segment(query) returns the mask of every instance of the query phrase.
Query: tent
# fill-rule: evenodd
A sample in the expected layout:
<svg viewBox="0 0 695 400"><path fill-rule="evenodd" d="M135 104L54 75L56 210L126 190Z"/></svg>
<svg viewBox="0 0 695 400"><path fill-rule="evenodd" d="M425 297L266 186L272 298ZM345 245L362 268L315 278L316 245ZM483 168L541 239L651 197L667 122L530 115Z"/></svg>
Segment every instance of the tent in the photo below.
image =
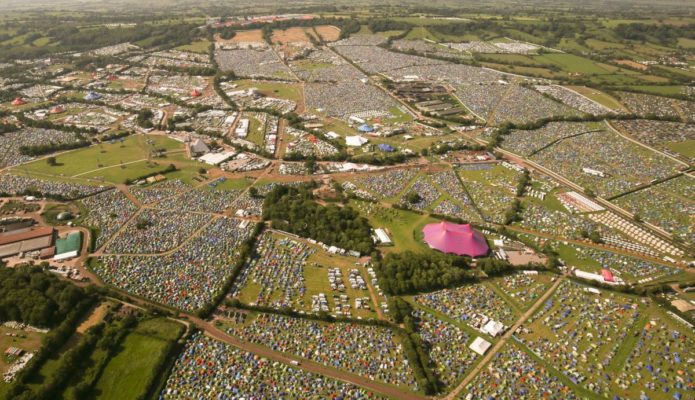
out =
<svg viewBox="0 0 695 400"><path fill-rule="evenodd" d="M201 92L196 89L193 89L191 93L191 96L194 97L199 97L203 94Z"/></svg>
<svg viewBox="0 0 695 400"><path fill-rule="evenodd" d="M451 253L459 255L467 255L473 257L483 256L489 253L489 248L485 238L481 233L475 230L468 224L456 224L445 221L429 224L423 228L424 240L430 247L445 253Z"/></svg>
<svg viewBox="0 0 695 400"><path fill-rule="evenodd" d="M613 282L615 281L614 277L612 273L609 269L605 268L603 268L601 273L604 280L604 281L609 282Z"/></svg>
<svg viewBox="0 0 695 400"><path fill-rule="evenodd" d="M378 145L379 149L384 152L391 152L395 151L394 147L388 144L383 143Z"/></svg>
<svg viewBox="0 0 695 400"><path fill-rule="evenodd" d="M484 339L480 337L478 337L471 343L472 344L468 347L475 352L480 355L484 355L489 348L491 347L491 343Z"/></svg>
<svg viewBox="0 0 695 400"><path fill-rule="evenodd" d="M26 103L22 98L18 97L17 97L10 103L14 106L18 106L25 105Z"/></svg>
<svg viewBox="0 0 695 400"><path fill-rule="evenodd" d="M371 126L367 124L363 124L358 127L358 129L359 131L365 133L374 131L374 128Z"/></svg>
<svg viewBox="0 0 695 400"><path fill-rule="evenodd" d="M103 96L98 93L91 91L87 93L87 94L84 98L85 100L90 101L98 100Z"/></svg>
<svg viewBox="0 0 695 400"><path fill-rule="evenodd" d="M368 139L364 138L360 136L349 136L347 137L346 138L346 145L350 147L360 147L368 142Z"/></svg>

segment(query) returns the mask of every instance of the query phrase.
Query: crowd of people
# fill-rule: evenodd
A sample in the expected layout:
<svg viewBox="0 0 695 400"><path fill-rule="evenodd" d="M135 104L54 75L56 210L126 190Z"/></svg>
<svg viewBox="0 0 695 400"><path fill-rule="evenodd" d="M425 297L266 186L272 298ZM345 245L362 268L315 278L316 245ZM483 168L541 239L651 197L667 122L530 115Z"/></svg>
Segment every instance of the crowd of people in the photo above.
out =
<svg viewBox="0 0 695 400"><path fill-rule="evenodd" d="M217 218L201 233L171 254L163 256L125 256L109 255L100 257L94 271L107 283L134 294L157 302L188 311L195 311L206 305L221 290L232 267L238 260L237 250L239 245L250 236L255 224L241 224L239 220L228 218Z"/></svg>
<svg viewBox="0 0 695 400"><path fill-rule="evenodd" d="M108 243L105 252L112 254L154 254L166 252L177 247L187 240L198 230L210 221L210 216L205 214L171 211L164 211L152 209L143 209L135 218L131 220L119 234Z"/></svg>
<svg viewBox="0 0 695 400"><path fill-rule="evenodd" d="M527 321L518 337L531 350L564 374L574 383L580 385L597 394L609 397L611 381L615 378L607 371L622 344L632 330L643 311L633 299L608 292L593 293L582 285L569 281L563 281L553 295L537 313Z"/></svg>
<svg viewBox="0 0 695 400"><path fill-rule="evenodd" d="M261 314L252 321L247 320L246 326L236 326L229 328L228 333L243 340L261 344L279 352L293 354L335 368L341 369L367 378L398 386L412 387L416 385L414 376L402 349L391 330L385 327L358 324L336 323L328 323L299 318L294 318L272 314Z"/></svg>
<svg viewBox="0 0 695 400"><path fill-rule="evenodd" d="M491 319L509 325L515 320L515 313L513 308L491 289L483 284L473 284L451 289L446 289L430 293L415 295L414 300L419 304L439 312L457 321L462 322L478 330Z"/></svg>
<svg viewBox="0 0 695 400"><path fill-rule="evenodd" d="M455 91L456 95L466 106L471 111L482 119L487 119L493 112L503 99L508 90L508 85L497 83L482 84L477 82L466 82L456 87Z"/></svg>
<svg viewBox="0 0 695 400"><path fill-rule="evenodd" d="M348 398L353 399L381 399L381 397L361 388L316 374L310 373L288 365L268 360L252 353L241 350L199 333L195 333L187 342L183 350L177 359L160 397L165 400L182 399L198 399L211 398L219 400L245 399L249 400L274 399L328 399L335 400Z"/></svg>
<svg viewBox="0 0 695 400"><path fill-rule="evenodd" d="M259 293L253 293L252 303L260 306L287 307L302 308L302 302L306 289L304 279L304 269L307 258L316 251L304 243L266 231L258 239L253 257L245 264L241 273L235 281L231 291L231 296L235 298L245 297L244 292L257 288Z"/></svg>

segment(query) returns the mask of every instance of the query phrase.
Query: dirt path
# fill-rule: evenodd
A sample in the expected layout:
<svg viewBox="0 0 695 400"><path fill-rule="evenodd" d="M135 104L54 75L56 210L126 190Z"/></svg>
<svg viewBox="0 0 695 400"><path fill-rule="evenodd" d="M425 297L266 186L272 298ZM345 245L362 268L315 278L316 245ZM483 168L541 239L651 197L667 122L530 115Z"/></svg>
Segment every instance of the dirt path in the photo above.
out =
<svg viewBox="0 0 695 400"><path fill-rule="evenodd" d="M465 388L483 369L487 364L503 347L513 335L516 330L531 316L535 313L535 312L555 291L559 285L565 278L560 276L554 283L513 325L488 352L481 361L467 375L459 385L446 396L442 399L449 400L455 400Z"/></svg>
<svg viewBox="0 0 695 400"><path fill-rule="evenodd" d="M195 317L188 317L192 322L209 336L213 338L241 349L272 360L291 365L293 361L299 362L299 366L294 366L305 371L325 376L362 387L372 391L380 393L395 399L412 400L423 400L427 397L404 390L357 375L333 368L308 360L299 357L286 355L272 350L263 346L243 341L235 337L229 335L215 326L211 323Z"/></svg>

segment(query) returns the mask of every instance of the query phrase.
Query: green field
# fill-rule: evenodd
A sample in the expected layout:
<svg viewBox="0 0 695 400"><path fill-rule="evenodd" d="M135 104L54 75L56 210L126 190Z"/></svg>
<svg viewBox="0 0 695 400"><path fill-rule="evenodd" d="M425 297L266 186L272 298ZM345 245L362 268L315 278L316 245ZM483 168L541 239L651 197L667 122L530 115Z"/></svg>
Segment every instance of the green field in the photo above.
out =
<svg viewBox="0 0 695 400"><path fill-rule="evenodd" d="M152 158L151 162L157 162L160 166L150 166L147 161L151 150L162 150L173 153L180 153L184 151L183 144L163 136L146 135L135 135L127 138L121 142L105 143L56 155L57 166L51 166L43 159L15 168L15 172L35 174L42 176L89 178L103 177L105 181L121 183L127 178L132 178L163 169L168 165L167 158Z"/></svg>
<svg viewBox="0 0 695 400"><path fill-rule="evenodd" d="M591 88L584 86L567 86L571 89L598 103L607 107L611 109L625 109L619 101L604 92L602 92L597 89Z"/></svg>
<svg viewBox="0 0 695 400"><path fill-rule="evenodd" d="M196 41L186 45L180 46L176 48L177 50L186 51L197 53L207 53L209 49L210 42L206 40L199 40L201 41Z"/></svg>
<svg viewBox="0 0 695 400"><path fill-rule="evenodd" d="M683 142L669 143L664 146L675 152L681 154L686 157L695 158L695 140L688 140Z"/></svg>
<svg viewBox="0 0 695 400"><path fill-rule="evenodd" d="M393 242L393 246L389 247L380 247L385 252L402 252L408 250L419 252L426 252L430 251L429 247L422 241L422 235L421 230L426 224L437 222L437 220L426 215L421 215L411 211L401 210L393 208L386 208L375 204L357 200L354 200L349 203L364 216L369 220L370 224L373 228L386 228L388 231Z"/></svg>
<svg viewBox="0 0 695 400"><path fill-rule="evenodd" d="M121 346L122 350L110 359L95 387L100 399L105 400L135 399L144 397L150 385L160 372L156 368L161 367L160 362L167 357L170 346L181 335L183 328L182 324L163 318L158 318L139 323L135 330L127 336Z"/></svg>
<svg viewBox="0 0 695 400"><path fill-rule="evenodd" d="M271 81L253 80L244 79L246 80L240 80L234 81L238 89L256 88L263 95L290 100L300 103L303 97L303 93L301 85L292 83L275 82Z"/></svg>

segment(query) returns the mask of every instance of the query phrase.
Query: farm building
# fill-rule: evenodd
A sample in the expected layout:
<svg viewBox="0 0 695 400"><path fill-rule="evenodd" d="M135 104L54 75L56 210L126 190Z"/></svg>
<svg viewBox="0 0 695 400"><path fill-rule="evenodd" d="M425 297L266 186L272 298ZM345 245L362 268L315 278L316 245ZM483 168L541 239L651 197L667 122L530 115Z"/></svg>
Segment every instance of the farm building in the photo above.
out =
<svg viewBox="0 0 695 400"><path fill-rule="evenodd" d="M52 227L41 227L37 228L28 228L20 229L8 232L0 233L0 258L13 256L24 252L41 250L52 246L55 232Z"/></svg>

